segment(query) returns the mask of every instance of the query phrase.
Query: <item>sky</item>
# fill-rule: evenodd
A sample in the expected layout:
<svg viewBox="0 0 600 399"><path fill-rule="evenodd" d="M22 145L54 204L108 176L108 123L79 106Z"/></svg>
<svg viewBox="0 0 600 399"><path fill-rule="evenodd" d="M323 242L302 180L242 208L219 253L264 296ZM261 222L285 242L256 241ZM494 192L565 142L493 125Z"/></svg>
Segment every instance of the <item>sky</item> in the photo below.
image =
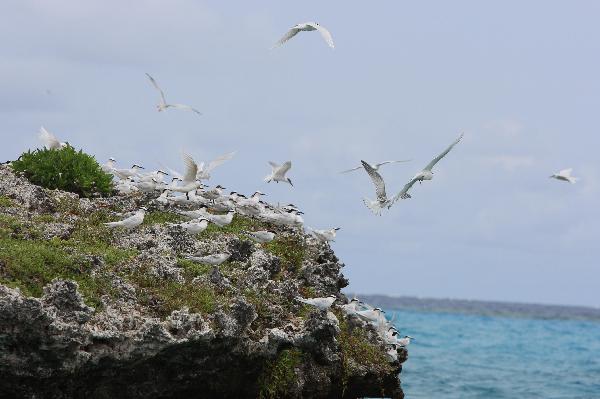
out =
<svg viewBox="0 0 600 399"><path fill-rule="evenodd" d="M114 1L3 0L0 17L0 161L14 159L26 149L38 147L37 132L42 125L62 139L103 161L112 155L123 168L137 162L152 170L163 164L182 170L181 150L188 151L200 162L236 149L236 157L216 170L210 182L241 192L266 191L271 202L294 203L304 210L306 225L315 228L342 227L333 248L344 264L350 292L600 306L600 163L597 153L600 143L598 112L600 103L600 3L593 1L376 1L233 2L188 0ZM407 163L384 166L381 171L391 196L463 131L464 139L434 168L435 179L413 187L411 199L399 202L381 216L372 215L360 199L374 196L374 188L365 172L338 174L364 160L412 159ZM279 49L268 50L293 24L314 20L330 30L337 47L329 49L316 32L303 32ZM204 116L182 111L155 112L158 96L143 73L153 74L170 101L194 105ZM270 171L267 161L283 162L291 159L293 187L261 181ZM570 166L581 180L575 186L547 178L553 173Z"/></svg>

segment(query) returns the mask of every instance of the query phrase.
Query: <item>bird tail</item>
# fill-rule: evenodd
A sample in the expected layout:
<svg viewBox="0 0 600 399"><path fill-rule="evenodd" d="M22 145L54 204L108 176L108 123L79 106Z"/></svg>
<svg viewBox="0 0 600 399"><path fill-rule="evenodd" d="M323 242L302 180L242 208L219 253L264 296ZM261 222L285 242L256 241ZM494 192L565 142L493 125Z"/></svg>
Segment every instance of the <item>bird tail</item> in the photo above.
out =
<svg viewBox="0 0 600 399"><path fill-rule="evenodd" d="M107 222L109 223L105 223L103 224L109 228L111 228L118 227L120 224L120 222Z"/></svg>
<svg viewBox="0 0 600 399"><path fill-rule="evenodd" d="M371 200L367 198L363 198L363 203L376 215L381 215L382 208L381 204L377 201L371 201Z"/></svg>
<svg viewBox="0 0 600 399"><path fill-rule="evenodd" d="M568 181L572 184L575 184L579 179L580 178L572 177L568 177Z"/></svg>

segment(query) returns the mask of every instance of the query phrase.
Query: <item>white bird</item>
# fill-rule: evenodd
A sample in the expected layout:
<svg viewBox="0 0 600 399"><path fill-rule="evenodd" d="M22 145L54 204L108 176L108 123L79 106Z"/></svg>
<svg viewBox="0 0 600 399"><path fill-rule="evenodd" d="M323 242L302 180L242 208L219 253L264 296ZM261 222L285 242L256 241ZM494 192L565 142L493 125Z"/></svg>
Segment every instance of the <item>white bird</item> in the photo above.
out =
<svg viewBox="0 0 600 399"><path fill-rule="evenodd" d="M572 169L573 168L569 168L560 171L550 176L550 178L552 178L563 181L566 181L572 184L576 183L576 181L580 179L572 176L571 177Z"/></svg>
<svg viewBox="0 0 600 399"><path fill-rule="evenodd" d="M115 159L111 157L105 164L101 165L101 169L106 173L112 173L113 170L115 166L116 161Z"/></svg>
<svg viewBox="0 0 600 399"><path fill-rule="evenodd" d="M140 172L138 171L145 168L137 164L135 164L129 169L119 169L113 168L111 172L116 176L121 179L123 180L127 179L131 177L138 177Z"/></svg>
<svg viewBox="0 0 600 399"><path fill-rule="evenodd" d="M131 193L139 191L137 187L135 186L133 181L130 179L123 179L125 180L121 180L116 184L115 189L121 194L131 194Z"/></svg>
<svg viewBox="0 0 600 399"><path fill-rule="evenodd" d="M227 253L220 253L218 254L213 254L205 256L200 257L196 256L187 256L187 259L191 260L198 263L212 265L217 266L223 263L229 259L231 255Z"/></svg>
<svg viewBox="0 0 600 399"><path fill-rule="evenodd" d="M370 164L362 160L363 167L371 179L375 187L377 197L375 201L367 198L363 198L364 204L374 213L380 215L382 209L390 205L390 201L387 196L385 187L385 183L383 179L376 169L372 168Z"/></svg>
<svg viewBox="0 0 600 399"><path fill-rule="evenodd" d="M432 180L433 176L432 170L435 165L452 150L453 147L460 142L464 134L461 134L452 144L436 157L420 172L415 175L413 179L415 179L420 182L427 180Z"/></svg>
<svg viewBox="0 0 600 399"><path fill-rule="evenodd" d="M276 235L275 232L268 230L270 231L263 231L245 232L245 236L246 235L253 240L259 243L266 243L272 241Z"/></svg>
<svg viewBox="0 0 600 399"><path fill-rule="evenodd" d="M285 175L291 168L291 161L285 162L281 165L271 161L267 162L271 165L272 171L270 175L266 176L264 180L268 183L272 181L279 182L286 182L293 186L291 179L286 177Z"/></svg>
<svg viewBox="0 0 600 399"><path fill-rule="evenodd" d="M180 192L186 194L186 198L189 199L189 192L195 191L203 186L201 182L197 180L196 175L197 177L198 166L192 157L188 153L183 153L182 156L185 166L185 172L182 179L181 185L175 186L172 185L168 187L172 191Z"/></svg>
<svg viewBox="0 0 600 399"><path fill-rule="evenodd" d="M147 193L152 192L158 189L160 189L164 187L164 185L160 183L153 178L151 181L143 180L145 181L138 181L134 183L133 184L141 191Z"/></svg>
<svg viewBox="0 0 600 399"><path fill-rule="evenodd" d="M164 181L164 176L168 176L169 174L168 173L164 171L159 169L159 170L154 171L144 175L139 176L139 181L151 181L153 180L159 183L165 182Z"/></svg>
<svg viewBox="0 0 600 399"><path fill-rule="evenodd" d="M190 106L182 104L167 104L164 93L155 80L152 76L146 73L147 76L154 87L159 91L160 95L160 101L156 108L160 112L168 109L169 108L188 110L192 111L199 115L202 115L201 112Z"/></svg>
<svg viewBox="0 0 600 399"><path fill-rule="evenodd" d="M379 308L372 308L374 309L370 309L358 311L356 313L360 318L368 322L374 323L378 323L381 318L385 318L384 314L383 316L383 311Z"/></svg>
<svg viewBox="0 0 600 399"><path fill-rule="evenodd" d="M300 23L296 25L289 29L286 33L272 48L278 47L282 45L295 36L301 31L313 31L317 30L325 41L329 47L334 48L334 43L331 35L329 31L325 28L315 22L308 22L304 23Z"/></svg>
<svg viewBox="0 0 600 399"><path fill-rule="evenodd" d="M226 188L221 186L222 185L217 185L217 186L210 190L206 191L200 193L200 196L209 200L214 201L221 197L222 193L222 190Z"/></svg>
<svg viewBox="0 0 600 399"><path fill-rule="evenodd" d="M127 229L132 229L142 224L147 210L145 207L141 207L135 214L123 220L115 222L104 223L107 227L112 228L119 227L123 227Z"/></svg>
<svg viewBox="0 0 600 399"><path fill-rule="evenodd" d="M360 301L356 298L352 298L348 304L341 305L340 307L342 311L348 315L356 313L356 311L358 311L360 307Z"/></svg>
<svg viewBox="0 0 600 399"><path fill-rule="evenodd" d="M330 308L337 298L335 295L329 295L331 296L320 298L309 298L307 299L299 297L296 297L296 300L306 304L314 306L318 308L324 312Z"/></svg>
<svg viewBox="0 0 600 399"><path fill-rule="evenodd" d="M213 214L209 213L206 206L202 205L199 210L185 211L180 211L179 214L188 217L192 219L203 218L208 219L210 222L215 224L220 227L224 227L232 222L235 211L231 210L226 213L221 215Z"/></svg>
<svg viewBox="0 0 600 399"><path fill-rule="evenodd" d="M334 228L326 230L319 230L311 229L313 234L318 240L322 242L326 242L335 241L336 234L338 230L340 230L339 226L338 228Z"/></svg>
<svg viewBox="0 0 600 399"><path fill-rule="evenodd" d="M49 132L42 126L39 133L39 137L42 142L47 149L60 149L66 147L68 143L60 142L56 136Z"/></svg>
<svg viewBox="0 0 600 399"><path fill-rule="evenodd" d="M169 226L178 226L182 228L191 234L198 234L204 231L208 226L209 221L203 217L199 219L195 219L190 221L177 224L169 224Z"/></svg>
<svg viewBox="0 0 600 399"><path fill-rule="evenodd" d="M411 160L396 160L392 161L386 161L378 163L372 164L369 163L372 169L378 171L381 166L392 163L399 163L408 162ZM339 173L347 173L361 169L363 169L363 165L355 167L354 168L342 171ZM362 160L361 163L363 162Z"/></svg>
<svg viewBox="0 0 600 399"><path fill-rule="evenodd" d="M211 178L210 172L228 160L232 159L236 153L235 151L223 155L216 158L208 163L206 166L204 162L200 163L198 172L197 179L203 180L207 180Z"/></svg>
<svg viewBox="0 0 600 399"><path fill-rule="evenodd" d="M414 338L407 335L397 340L397 344L403 347L405 347L409 345L410 343Z"/></svg>

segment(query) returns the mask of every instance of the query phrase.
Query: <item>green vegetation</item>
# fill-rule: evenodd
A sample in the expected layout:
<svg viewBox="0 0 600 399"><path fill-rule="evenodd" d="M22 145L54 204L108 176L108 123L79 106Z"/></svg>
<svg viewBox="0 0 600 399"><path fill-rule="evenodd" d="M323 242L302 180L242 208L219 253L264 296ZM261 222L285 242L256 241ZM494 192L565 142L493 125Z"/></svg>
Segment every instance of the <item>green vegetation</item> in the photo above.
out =
<svg viewBox="0 0 600 399"><path fill-rule="evenodd" d="M190 278L198 277L199 276L208 274L212 270L212 266L208 265L200 264L187 259L178 258L177 262L177 266L184 269L186 275Z"/></svg>
<svg viewBox="0 0 600 399"><path fill-rule="evenodd" d="M58 189L75 193L81 196L88 197L95 195L110 195L113 189L112 176L102 171L101 167L93 157L81 151L77 152L71 145L60 149L39 149L23 153L20 158L12 163L12 167L15 171L23 173L31 183L50 189Z"/></svg>
<svg viewBox="0 0 600 399"><path fill-rule="evenodd" d="M301 364L303 355L301 351L295 348L290 349L286 349L280 352L275 360L267 362L259 381L259 387L260 389L259 398L263 399L270 398L268 399L286 397L296 382L296 368Z"/></svg>
<svg viewBox="0 0 600 399"><path fill-rule="evenodd" d="M182 283L165 279L152 275L147 269L142 267L127 276L129 281L133 283L139 287L138 298L139 302L152 310L157 316L162 317L168 316L172 311L180 309L187 306L191 312L206 313L211 313L215 311L217 304L220 299L218 295L211 287L194 284L188 280Z"/></svg>
<svg viewBox="0 0 600 399"><path fill-rule="evenodd" d="M0 196L0 208L5 208L14 207L15 205L14 201L6 196Z"/></svg>
<svg viewBox="0 0 600 399"><path fill-rule="evenodd" d="M343 368L343 384L346 386L348 375L354 374L352 369L361 366L372 371L378 376L388 375L393 372L393 368L387 359L384 351L378 346L370 342L367 337L365 329L359 328L351 328L340 312L336 312L336 315L340 321L340 327L341 331L338 337L338 340L342 354Z"/></svg>
<svg viewBox="0 0 600 399"><path fill-rule="evenodd" d="M102 295L111 293L110 280L104 276L91 274L92 263L80 255L72 255L56 244L55 240L45 241L36 241L1 238L0 243L0 283L14 288L18 287L25 295L37 297L41 296L44 286L49 283L55 278L69 279L78 282L82 294L87 304L95 307L99 306Z"/></svg>
<svg viewBox="0 0 600 399"><path fill-rule="evenodd" d="M160 224L169 223L178 223L186 219L182 216L171 212L157 211L153 211L151 212L147 212L144 219L143 225Z"/></svg>
<svg viewBox="0 0 600 399"><path fill-rule="evenodd" d="M305 256L306 250L305 245L301 238L296 235L291 236L279 236L274 240L266 244L266 249L281 259L281 267L286 270L297 271L301 266Z"/></svg>

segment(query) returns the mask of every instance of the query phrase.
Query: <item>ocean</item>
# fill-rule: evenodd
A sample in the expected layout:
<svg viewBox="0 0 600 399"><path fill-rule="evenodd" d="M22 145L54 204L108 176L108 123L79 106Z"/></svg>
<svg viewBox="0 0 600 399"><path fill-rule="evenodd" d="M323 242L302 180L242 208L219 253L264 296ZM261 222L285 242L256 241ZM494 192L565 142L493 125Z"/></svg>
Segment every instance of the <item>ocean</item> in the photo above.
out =
<svg viewBox="0 0 600 399"><path fill-rule="evenodd" d="M458 399L481 398L489 399L542 398L546 399L563 398L575 399L600 398L600 321L592 319L569 319L568 313L556 318L538 318L520 315L494 315L483 309L480 315L471 309L468 313L443 311L402 309L394 310L387 308L387 316L393 318L402 335L409 335L416 338L408 348L409 358L403 365L401 376L402 386L407 399L430 398Z"/></svg>

